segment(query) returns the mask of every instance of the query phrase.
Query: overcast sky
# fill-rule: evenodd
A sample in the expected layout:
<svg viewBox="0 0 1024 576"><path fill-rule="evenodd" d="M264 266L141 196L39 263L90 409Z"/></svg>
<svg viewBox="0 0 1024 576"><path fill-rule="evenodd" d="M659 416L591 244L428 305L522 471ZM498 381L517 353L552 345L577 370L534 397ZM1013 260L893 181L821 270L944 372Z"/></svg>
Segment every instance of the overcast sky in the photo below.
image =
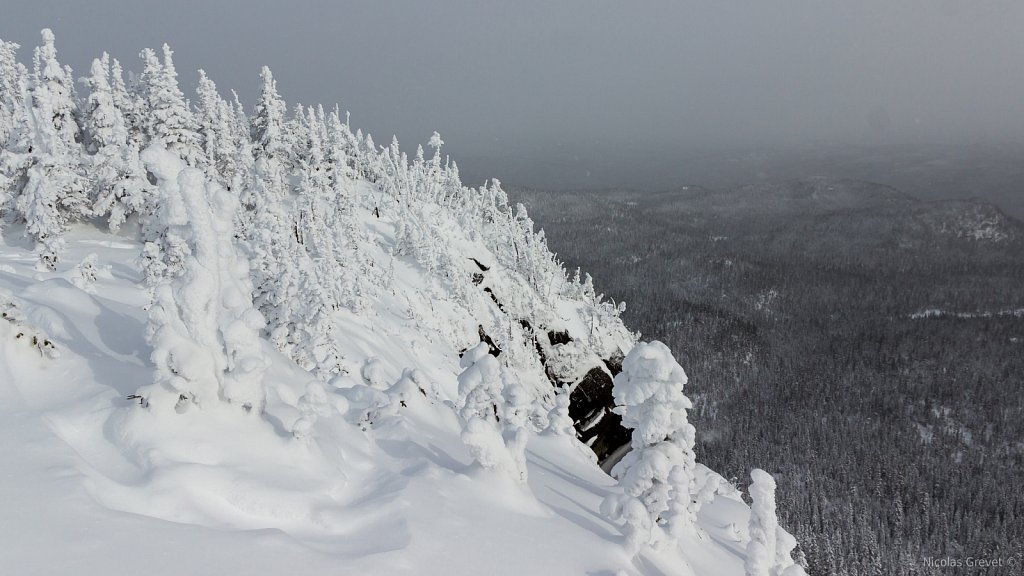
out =
<svg viewBox="0 0 1024 576"><path fill-rule="evenodd" d="M511 157L523 171L552 149L598 163L616 150L669 157L684 150L698 149L906 141L993 142L1024 139L1024 2L1017 0L734 0L643 2L583 0L358 1L68 0L58 2L9 0L0 14L0 38L20 42L26 62L43 26L55 30L61 58L83 76L91 59L105 49L131 69L139 69L138 50L170 43L186 93L194 86L197 68L203 67L225 93L233 87L251 104L261 65L270 65L288 102L339 104L352 113L352 125L369 131L383 144L395 133L409 148L439 130L456 158Z"/></svg>

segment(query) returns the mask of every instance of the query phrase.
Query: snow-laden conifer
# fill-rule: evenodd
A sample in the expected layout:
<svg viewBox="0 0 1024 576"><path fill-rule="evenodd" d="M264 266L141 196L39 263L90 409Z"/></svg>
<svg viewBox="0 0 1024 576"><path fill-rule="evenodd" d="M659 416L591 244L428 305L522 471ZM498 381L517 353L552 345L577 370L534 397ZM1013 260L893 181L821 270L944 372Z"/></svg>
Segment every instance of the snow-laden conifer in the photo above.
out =
<svg viewBox="0 0 1024 576"><path fill-rule="evenodd" d="M23 73L23 69L17 61L17 52L20 47L17 43L0 40L0 150L5 145L14 126L16 110L21 100L21 77Z"/></svg>
<svg viewBox="0 0 1024 576"><path fill-rule="evenodd" d="M105 53L101 58L93 61L90 76L82 80L90 88L84 116L84 133L88 151L91 156L87 157L90 186L92 190L92 214L107 218L109 228L115 232L129 215L144 209L150 200L152 188L145 176L137 145L129 140L129 134L123 114L117 105L114 90L110 83L111 72L108 57Z"/></svg>
<svg viewBox="0 0 1024 576"><path fill-rule="evenodd" d="M13 141L8 141L8 147L16 155L6 161L10 195L14 196L15 208L26 224L26 233L35 241L41 267L54 270L64 246L63 234L68 221L91 215L86 193L87 183L82 171L82 149L79 143L81 135L77 120L76 101L69 69L63 68L57 59L54 34L46 28L42 32L43 43L34 53L34 71L31 77L29 97L25 98Z"/></svg>
<svg viewBox="0 0 1024 576"><path fill-rule="evenodd" d="M272 159L282 164L288 161L288 141L286 129L286 105L279 95L276 86L271 70L267 67L263 67L260 76L261 81L259 98L251 118L251 136L254 147L254 153L257 158Z"/></svg>
<svg viewBox="0 0 1024 576"><path fill-rule="evenodd" d="M688 377L662 342L638 343L624 359L621 373L615 377L613 393L624 426L632 429L631 450L612 470L624 492L620 495L611 495L605 504L606 512L625 525L627 536L634 545L657 543L665 536L674 539L691 531L695 522L695 513L690 506L696 465L694 453L695 432L686 415L692 404L682 391ZM647 512L647 519L639 519L635 511L635 502L639 502Z"/></svg>
<svg viewBox="0 0 1024 576"><path fill-rule="evenodd" d="M170 46L164 44L164 62L159 74L154 77L155 82L147 89L150 100L150 112L154 118L153 132L155 140L161 143L168 150L176 154L190 166L204 167L208 159L203 152L202 140L197 129L196 118L188 107L188 102L178 86L178 74L174 67L173 51Z"/></svg>
<svg viewBox="0 0 1024 576"><path fill-rule="evenodd" d="M779 526L776 509L775 493L776 485L774 478L764 470L754 469L751 473L752 482L749 488L751 508L748 530L750 540L746 548L745 571L747 576L805 576L804 569L793 561L791 554L796 545L796 540Z"/></svg>
<svg viewBox="0 0 1024 576"><path fill-rule="evenodd" d="M197 97L195 118L198 132L201 138L203 154L207 161L206 169L208 174L226 188L231 188L236 172L236 156L237 142L231 126L232 114L231 108L218 94L216 85L203 70L199 70L199 81L197 87Z"/></svg>
<svg viewBox="0 0 1024 576"><path fill-rule="evenodd" d="M116 108L121 111L127 129L129 142L135 145L138 150L142 150L148 144L149 134L149 123L148 104L137 83L133 86L134 90L130 89L125 80L121 63L115 58L112 62L110 72L110 83L112 97Z"/></svg>
<svg viewBox="0 0 1024 576"><path fill-rule="evenodd" d="M175 237L181 260L179 270L161 278L154 287L147 334L153 348L152 359L156 368L154 384L140 393L150 405L162 409L172 406L180 412L193 406L206 407L224 399L248 411L261 413L265 400L263 377L267 362L260 349L259 331L264 321L252 304L247 261L236 250L233 239L233 221L238 201L216 183L207 181L202 171L188 167L173 153L154 145L142 153L147 168L159 181L158 217L165 227L165 233Z"/></svg>
<svg viewBox="0 0 1024 576"><path fill-rule="evenodd" d="M13 201L23 184L25 171L30 163L30 158L27 154L31 145L31 127L32 121L30 109L26 102L29 96L28 73L24 66L16 61L17 44L0 40L0 230L5 221L13 218Z"/></svg>

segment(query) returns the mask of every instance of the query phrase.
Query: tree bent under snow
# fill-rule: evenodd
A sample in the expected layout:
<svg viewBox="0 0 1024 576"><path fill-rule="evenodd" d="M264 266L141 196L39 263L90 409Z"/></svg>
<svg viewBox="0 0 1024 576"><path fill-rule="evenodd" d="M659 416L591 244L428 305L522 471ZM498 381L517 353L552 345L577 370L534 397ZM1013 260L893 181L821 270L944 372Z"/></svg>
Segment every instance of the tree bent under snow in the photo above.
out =
<svg viewBox="0 0 1024 576"><path fill-rule="evenodd" d="M217 184L207 181L202 170L186 167L183 160L160 146L153 145L142 153L147 169L158 179L160 233L177 251L180 269L166 276L154 286L154 299L149 312L148 339L153 348L152 359L156 367L154 385L141 393L151 406L169 399L180 413L195 405L203 407L222 400L237 404L250 412L261 413L265 402L263 379L266 362L261 353L259 333L264 318L253 308L247 261L238 254L233 242L233 221L238 201Z"/></svg>

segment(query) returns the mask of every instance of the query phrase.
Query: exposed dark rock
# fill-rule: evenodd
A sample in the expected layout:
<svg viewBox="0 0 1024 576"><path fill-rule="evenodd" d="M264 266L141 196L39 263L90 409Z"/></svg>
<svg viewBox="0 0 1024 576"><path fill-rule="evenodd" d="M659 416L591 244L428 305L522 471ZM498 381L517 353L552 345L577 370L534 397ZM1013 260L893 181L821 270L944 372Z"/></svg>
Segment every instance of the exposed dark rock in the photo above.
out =
<svg viewBox="0 0 1024 576"><path fill-rule="evenodd" d="M575 387L570 398L569 413L574 422L579 439L589 445L601 462L618 448L630 440L630 432L621 425L621 417L611 411L614 406L614 398L612 394L612 376L602 366L594 366L580 381Z"/></svg>
<svg viewBox="0 0 1024 576"><path fill-rule="evenodd" d="M623 446L627 446L630 442L631 436L631 431L622 426L621 416L611 412L605 412L593 426L584 433L579 435L580 439L590 447L597 456L600 464L604 462Z"/></svg>
<svg viewBox="0 0 1024 576"><path fill-rule="evenodd" d="M611 412L614 405L612 390L612 377L621 371L623 356L621 351L602 361L604 365L594 366L578 383L571 394L569 412L579 439L588 445L595 453L602 462L630 440L630 432L622 426L620 416ZM520 319L519 323L535 345L540 363L545 367L545 373L554 387L561 388L570 384L558 379L547 366L547 354L531 323L525 319ZM550 346L563 345L573 342L571 335L565 330L554 330L546 332ZM480 325L479 330L480 341L488 344L490 354L496 357L502 352ZM474 285L480 285L484 279L483 273L490 269L474 258L470 258L483 271L472 275ZM489 286L483 289L503 312L504 307Z"/></svg>
<svg viewBox="0 0 1024 576"><path fill-rule="evenodd" d="M571 397L572 401L569 408L570 415L574 421L581 422L599 408L615 406L612 394L612 378L604 369L596 366L587 372L575 387Z"/></svg>
<svg viewBox="0 0 1024 576"><path fill-rule="evenodd" d="M500 310L504 312L504 308L500 301L497 298L493 292L490 287L485 287L484 292L488 293L492 300L493 300Z"/></svg>
<svg viewBox="0 0 1024 576"><path fill-rule="evenodd" d="M548 336L551 346L562 344L567 344L573 341L572 337L569 335L568 331L549 331Z"/></svg>
<svg viewBox="0 0 1024 576"><path fill-rule="evenodd" d="M488 344L488 353L495 357L500 356L501 350L484 330L482 325L478 325L478 330L480 341ZM463 349L459 351L459 357L462 358L468 349Z"/></svg>
<svg viewBox="0 0 1024 576"><path fill-rule="evenodd" d="M488 344L490 354L496 357L500 355L501 349L498 347L496 345L490 337L484 330L483 325L478 326L478 330L480 341Z"/></svg>

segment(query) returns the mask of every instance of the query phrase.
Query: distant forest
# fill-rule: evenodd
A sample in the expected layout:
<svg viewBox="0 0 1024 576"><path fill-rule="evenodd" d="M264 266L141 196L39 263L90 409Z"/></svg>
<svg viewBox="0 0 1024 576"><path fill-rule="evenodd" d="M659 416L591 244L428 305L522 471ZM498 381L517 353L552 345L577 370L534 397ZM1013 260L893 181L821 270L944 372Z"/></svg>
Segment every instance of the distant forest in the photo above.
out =
<svg viewBox="0 0 1024 576"><path fill-rule="evenodd" d="M549 245L567 265L592 273L598 292L627 304L624 320L645 338L666 341L689 374L698 459L740 485L751 467L761 467L777 475L780 521L798 538L812 575L930 575L944 558L1015 559L1017 564L963 569L968 574L1019 574L1024 544L1024 257L1024 226L991 206L972 202L920 202L891 188L857 181L807 179L714 192L693 187L666 193L619 191L550 193L521 189L510 192L546 231Z"/></svg>

